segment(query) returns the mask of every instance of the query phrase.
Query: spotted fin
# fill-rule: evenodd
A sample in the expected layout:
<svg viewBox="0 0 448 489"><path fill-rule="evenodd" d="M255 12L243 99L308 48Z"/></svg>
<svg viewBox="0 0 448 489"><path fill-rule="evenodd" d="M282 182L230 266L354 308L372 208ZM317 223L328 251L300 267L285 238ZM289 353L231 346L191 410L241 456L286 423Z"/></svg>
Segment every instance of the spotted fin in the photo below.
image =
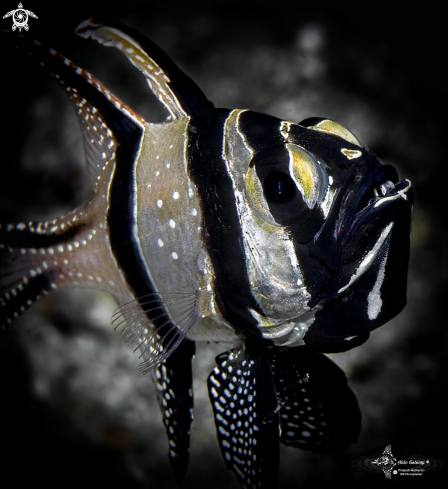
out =
<svg viewBox="0 0 448 489"><path fill-rule="evenodd" d="M169 444L169 461L178 481L182 480L186 472L189 459L190 427L193 417L192 359L195 353L195 343L189 340L185 340L171 355L153 369L152 373L157 392L157 397Z"/></svg>
<svg viewBox="0 0 448 489"><path fill-rule="evenodd" d="M356 397L348 386L345 374L327 357L320 353L307 351L306 348L299 347L276 351L271 355L271 365L277 393L281 430L280 442L286 445L318 452L329 452L344 449L356 441L361 429L361 416Z"/></svg>
<svg viewBox="0 0 448 489"><path fill-rule="evenodd" d="M81 23L77 28L76 33L85 38L91 38L106 46L112 46L121 50L135 67L141 71L146 78L149 87L169 112L172 120L197 116L214 109L214 105L208 100L193 80L180 70L175 64L157 45L138 32L126 26L117 23L109 22L107 26L97 22L92 18Z"/></svg>
<svg viewBox="0 0 448 489"><path fill-rule="evenodd" d="M272 488L276 486L279 458L279 438L278 419L272 423L262 423L268 414L275 411L276 401L275 392L268 357L253 357L242 350L237 350L220 354L216 359L217 366L208 378L208 389L214 415L218 441L227 469L234 472L242 487L246 489Z"/></svg>
<svg viewBox="0 0 448 489"><path fill-rule="evenodd" d="M83 124L87 158L90 162L90 168L95 194L91 200L76 210L60 218L45 222L33 222L13 224L0 224L0 251L1 255L0 290L0 324L4 326L16 318L37 299L54 289L67 286L91 286L112 292L116 297L122 295L127 298L128 290L123 284L123 277L114 259L110 249L107 217L108 213L110 185L119 162L131 154L142 135L145 121L127 108L91 75L52 49L37 41L32 41L24 36L3 32L2 37L11 47L17 62L24 58L28 63L46 71L57 80L73 102Z"/></svg>
<svg viewBox="0 0 448 489"><path fill-rule="evenodd" d="M89 178L92 187L95 191L101 178L105 179L112 169L111 161L116 157L117 145L135 139L144 128L145 122L142 118L105 88L96 78L56 51L37 40L31 40L24 36L13 34L8 31L2 31L2 39L11 46L11 50L14 54L14 61L19 61L23 58L30 67L37 67L58 81L60 85L66 92L74 106L82 125L86 159Z"/></svg>

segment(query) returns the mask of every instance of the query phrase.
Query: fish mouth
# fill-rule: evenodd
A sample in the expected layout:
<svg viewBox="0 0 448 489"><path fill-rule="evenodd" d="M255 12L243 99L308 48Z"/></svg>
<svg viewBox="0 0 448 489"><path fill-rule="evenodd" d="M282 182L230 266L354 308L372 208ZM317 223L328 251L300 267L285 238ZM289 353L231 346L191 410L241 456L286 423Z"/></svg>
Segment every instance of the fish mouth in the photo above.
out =
<svg viewBox="0 0 448 489"><path fill-rule="evenodd" d="M321 245L318 250L325 261L330 250L331 237L335 238L334 252L338 253L339 258L334 269L318 267L316 259L308 262L308 281L312 283L311 299L308 305L315 310L315 320L304 337L305 344L331 352L334 345L346 345L348 350L353 346L344 339L356 336L365 339L370 331L384 324L395 316L405 307L408 263L410 244L409 240L413 199L411 182L406 179L400 180L394 167L380 164L373 166L360 167L338 196L339 204L334 207L335 220L329 226L327 234L321 233L325 246Z"/></svg>
<svg viewBox="0 0 448 489"><path fill-rule="evenodd" d="M412 207L412 201L411 182L407 179L399 180L395 168L389 165L381 165L377 170L373 172L359 184L356 184L349 189L341 206L338 222L336 226L336 232L340 240L341 250L358 234L369 225L370 221L374 220L376 226L383 227L391 219L390 212L399 207Z"/></svg>

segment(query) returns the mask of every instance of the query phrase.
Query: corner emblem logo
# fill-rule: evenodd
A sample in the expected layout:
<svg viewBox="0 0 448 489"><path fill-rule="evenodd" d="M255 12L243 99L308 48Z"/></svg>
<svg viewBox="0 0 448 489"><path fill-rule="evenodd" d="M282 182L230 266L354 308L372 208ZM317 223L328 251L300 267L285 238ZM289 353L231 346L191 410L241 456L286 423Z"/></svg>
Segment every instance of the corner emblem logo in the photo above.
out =
<svg viewBox="0 0 448 489"><path fill-rule="evenodd" d="M382 455L376 459L371 461L371 463L381 468L388 479L390 479L392 470L397 464L397 460L393 456L391 450L391 445L388 445L385 449Z"/></svg>
<svg viewBox="0 0 448 489"><path fill-rule="evenodd" d="M7 13L3 17L3 19L13 16L12 17L13 22L12 29L14 32L18 28L20 33L22 28L26 30L24 31L29 31L28 21L29 17L38 18L34 13L28 10L24 9L22 3L18 3L18 8Z"/></svg>
<svg viewBox="0 0 448 489"><path fill-rule="evenodd" d="M389 480L395 476L420 476L428 472L443 468L444 462L436 457L422 454L416 454L403 460L398 460L392 455L391 445L387 445L382 454L374 454L357 458L350 463L356 469L373 473L382 472Z"/></svg>

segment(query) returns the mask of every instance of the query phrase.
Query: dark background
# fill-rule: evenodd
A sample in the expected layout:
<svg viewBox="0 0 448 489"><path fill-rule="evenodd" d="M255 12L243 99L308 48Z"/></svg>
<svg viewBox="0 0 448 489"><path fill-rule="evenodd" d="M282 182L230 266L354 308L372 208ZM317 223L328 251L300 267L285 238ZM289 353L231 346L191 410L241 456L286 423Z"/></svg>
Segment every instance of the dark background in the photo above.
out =
<svg viewBox="0 0 448 489"><path fill-rule="evenodd" d="M30 19L28 36L39 38L93 74L149 122L162 122L166 116L141 77L119 52L73 36L75 25L92 15L117 20L134 27L155 41L193 78L217 107L249 108L295 122L311 116L327 116L352 130L365 145L414 183L415 204L407 308L398 317L372 334L370 341L355 350L330 357L345 370L363 412L363 431L357 444L342 454L326 456L282 448L279 487L382 487L386 485L438 485L447 482L446 468L417 478L394 479L355 470L348 464L356 457L382 452L389 443L397 460L418 453L434 455L448 463L446 448L446 322L447 246L446 207L446 43L440 13L420 9L392 11L384 5L341 10L335 6L277 2L268 8L257 2L169 3L126 1L122 7L112 7L97 1L67 4L27 0L23 5L40 18ZM165 437L150 378L139 375L137 358L114 336L109 319L116 305L105 293L80 290L56 292L37 304L0 337L0 451L0 484L4 487L57 487L178 488L169 467ZM80 131L74 111L57 84L18 62L2 43L1 98L0 222L52 219L74 208L87 198ZM238 488L235 477L225 470L218 448L205 387L206 378L213 367L213 357L226 348L221 345L199 345L195 366L195 421L193 425L190 467L181 488ZM4 13L17 7L15 0L2 3ZM11 30L11 18L2 20L1 28Z"/></svg>

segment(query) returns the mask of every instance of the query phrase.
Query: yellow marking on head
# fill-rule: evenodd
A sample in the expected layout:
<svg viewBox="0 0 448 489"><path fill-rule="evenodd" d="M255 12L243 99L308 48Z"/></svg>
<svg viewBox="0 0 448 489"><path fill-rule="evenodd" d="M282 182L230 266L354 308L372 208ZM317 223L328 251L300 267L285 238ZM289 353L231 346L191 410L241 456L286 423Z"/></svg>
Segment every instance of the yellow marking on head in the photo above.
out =
<svg viewBox="0 0 448 489"><path fill-rule="evenodd" d="M349 150L345 148L344 148L340 150L342 151L341 152L350 160L358 158L362 156L362 152L361 151L353 150Z"/></svg>
<svg viewBox="0 0 448 489"><path fill-rule="evenodd" d="M291 123L290 122L282 121L280 127L280 131L286 142L287 138L288 140L290 128Z"/></svg>
<svg viewBox="0 0 448 489"><path fill-rule="evenodd" d="M254 205L262 214L266 215L266 214L270 215L269 209L263 194L263 190L261 184L254 168L255 167L249 167L245 180L246 182L246 190L250 198L250 200Z"/></svg>
<svg viewBox="0 0 448 489"><path fill-rule="evenodd" d="M358 146L362 147L361 143L358 140L352 133L341 125L333 121L327 119L321 122L315 126L310 127L310 129L316 130L330 134L336 135L349 142Z"/></svg>
<svg viewBox="0 0 448 489"><path fill-rule="evenodd" d="M296 145L290 144L285 144L288 151L290 160L290 174L293 179L300 190L305 201L309 207L312 207L315 202L315 193L317 185L317 177L315 169L315 162L308 153Z"/></svg>

